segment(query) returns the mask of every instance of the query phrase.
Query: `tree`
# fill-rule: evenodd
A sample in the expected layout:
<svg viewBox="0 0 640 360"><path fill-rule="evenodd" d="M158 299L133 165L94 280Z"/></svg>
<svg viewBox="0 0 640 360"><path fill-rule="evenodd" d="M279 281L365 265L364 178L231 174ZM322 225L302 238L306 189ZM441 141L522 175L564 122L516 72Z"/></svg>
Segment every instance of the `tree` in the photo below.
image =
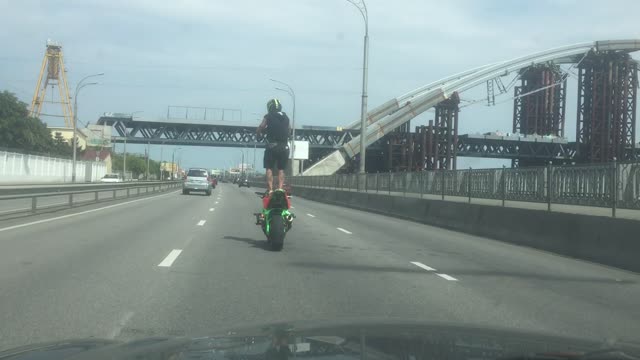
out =
<svg viewBox="0 0 640 360"><path fill-rule="evenodd" d="M47 126L39 118L29 117L29 112L26 104L22 102L13 94L7 91L0 92L0 146L5 147L19 149L28 152L49 153L53 155L70 155L72 148L68 145L64 146L59 142L54 141Z"/></svg>
<svg viewBox="0 0 640 360"><path fill-rule="evenodd" d="M147 167L147 160L145 156L141 154L127 154L127 159L126 163L127 167L127 172L131 172L134 178L144 177L146 175ZM116 154L112 153L112 168L114 172L122 172L123 168L123 154ZM150 177L154 176L157 177L160 170L160 163L154 160L149 160L149 173Z"/></svg>

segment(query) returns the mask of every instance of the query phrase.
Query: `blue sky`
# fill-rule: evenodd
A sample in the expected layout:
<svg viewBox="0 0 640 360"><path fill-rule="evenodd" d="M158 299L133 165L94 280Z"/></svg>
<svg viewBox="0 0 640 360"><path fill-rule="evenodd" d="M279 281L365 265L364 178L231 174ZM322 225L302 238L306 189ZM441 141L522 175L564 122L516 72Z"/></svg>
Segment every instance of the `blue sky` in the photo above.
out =
<svg viewBox="0 0 640 360"><path fill-rule="evenodd" d="M62 43L71 87L86 74L105 72L100 85L85 89L80 100L79 117L82 122L93 122L104 112L142 112L137 115L150 120L163 119L169 104L241 109L243 123L256 123L269 98L277 96L284 102L286 111L291 109L287 96L274 90L269 77L288 82L297 92L297 124L337 126L354 121L359 115L363 24L358 11L344 0L219 0L155 1L150 0L18 1L0 0L0 17L4 30L0 35L0 90L11 90L27 103L32 96L47 38ZM483 1L368 0L371 38L369 84L369 103L371 107L442 77L477 66L555 47L585 41L640 37L634 14L640 12L640 1L559 0L555 1ZM496 107L487 107L482 103L464 109L460 115L460 133L511 129L512 105L508 101ZM183 164L190 166L223 167L239 162L239 149L191 147L179 151ZM575 131L575 84L570 83L566 131L571 140ZM500 162L475 159L460 159L460 167L497 166ZM468 99L483 98L484 89L475 89L461 96ZM428 112L413 121L414 125L424 123L434 115ZM160 148L152 147L152 157L160 158ZM128 150L143 152L142 148L130 146ZM165 147L165 158L173 149Z"/></svg>

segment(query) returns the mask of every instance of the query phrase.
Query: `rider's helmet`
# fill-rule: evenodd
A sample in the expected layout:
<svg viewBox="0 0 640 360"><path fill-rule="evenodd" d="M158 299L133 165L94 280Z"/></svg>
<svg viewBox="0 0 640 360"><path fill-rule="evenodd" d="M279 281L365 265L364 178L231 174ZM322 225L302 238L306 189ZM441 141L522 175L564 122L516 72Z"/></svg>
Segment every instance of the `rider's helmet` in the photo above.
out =
<svg viewBox="0 0 640 360"><path fill-rule="evenodd" d="M272 99L268 101L267 105L267 109L269 113L279 112L282 110L282 106L281 102L277 99Z"/></svg>

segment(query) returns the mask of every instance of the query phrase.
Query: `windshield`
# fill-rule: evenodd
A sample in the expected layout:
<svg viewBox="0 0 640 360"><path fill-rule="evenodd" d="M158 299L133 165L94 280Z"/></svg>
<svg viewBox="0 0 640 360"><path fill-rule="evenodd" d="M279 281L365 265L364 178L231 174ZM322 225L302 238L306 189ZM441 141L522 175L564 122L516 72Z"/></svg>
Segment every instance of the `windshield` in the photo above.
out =
<svg viewBox="0 0 640 360"><path fill-rule="evenodd" d="M187 175L189 177L207 177L207 172L203 170L198 170L192 169L191 171L190 169Z"/></svg>
<svg viewBox="0 0 640 360"><path fill-rule="evenodd" d="M275 324L377 322L454 324L488 333L493 329L554 337L572 337L610 343L640 342L640 135L638 112L640 55L640 0L526 1L502 0L191 0L187 1L105 0L64 1L0 0L0 351L35 343L85 339L126 341L170 337L200 337ZM408 348L402 360L421 360Z"/></svg>

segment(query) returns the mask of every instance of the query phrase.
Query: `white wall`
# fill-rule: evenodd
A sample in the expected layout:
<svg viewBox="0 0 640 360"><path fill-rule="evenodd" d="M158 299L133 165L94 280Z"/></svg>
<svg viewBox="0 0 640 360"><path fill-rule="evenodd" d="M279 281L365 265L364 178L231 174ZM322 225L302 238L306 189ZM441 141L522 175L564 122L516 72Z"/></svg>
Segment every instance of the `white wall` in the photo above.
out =
<svg viewBox="0 0 640 360"><path fill-rule="evenodd" d="M0 151L0 183L35 183L58 182L71 182L72 166L72 160L62 159ZM103 162L95 162L77 161L76 168L77 182L96 182L106 174L106 164Z"/></svg>

